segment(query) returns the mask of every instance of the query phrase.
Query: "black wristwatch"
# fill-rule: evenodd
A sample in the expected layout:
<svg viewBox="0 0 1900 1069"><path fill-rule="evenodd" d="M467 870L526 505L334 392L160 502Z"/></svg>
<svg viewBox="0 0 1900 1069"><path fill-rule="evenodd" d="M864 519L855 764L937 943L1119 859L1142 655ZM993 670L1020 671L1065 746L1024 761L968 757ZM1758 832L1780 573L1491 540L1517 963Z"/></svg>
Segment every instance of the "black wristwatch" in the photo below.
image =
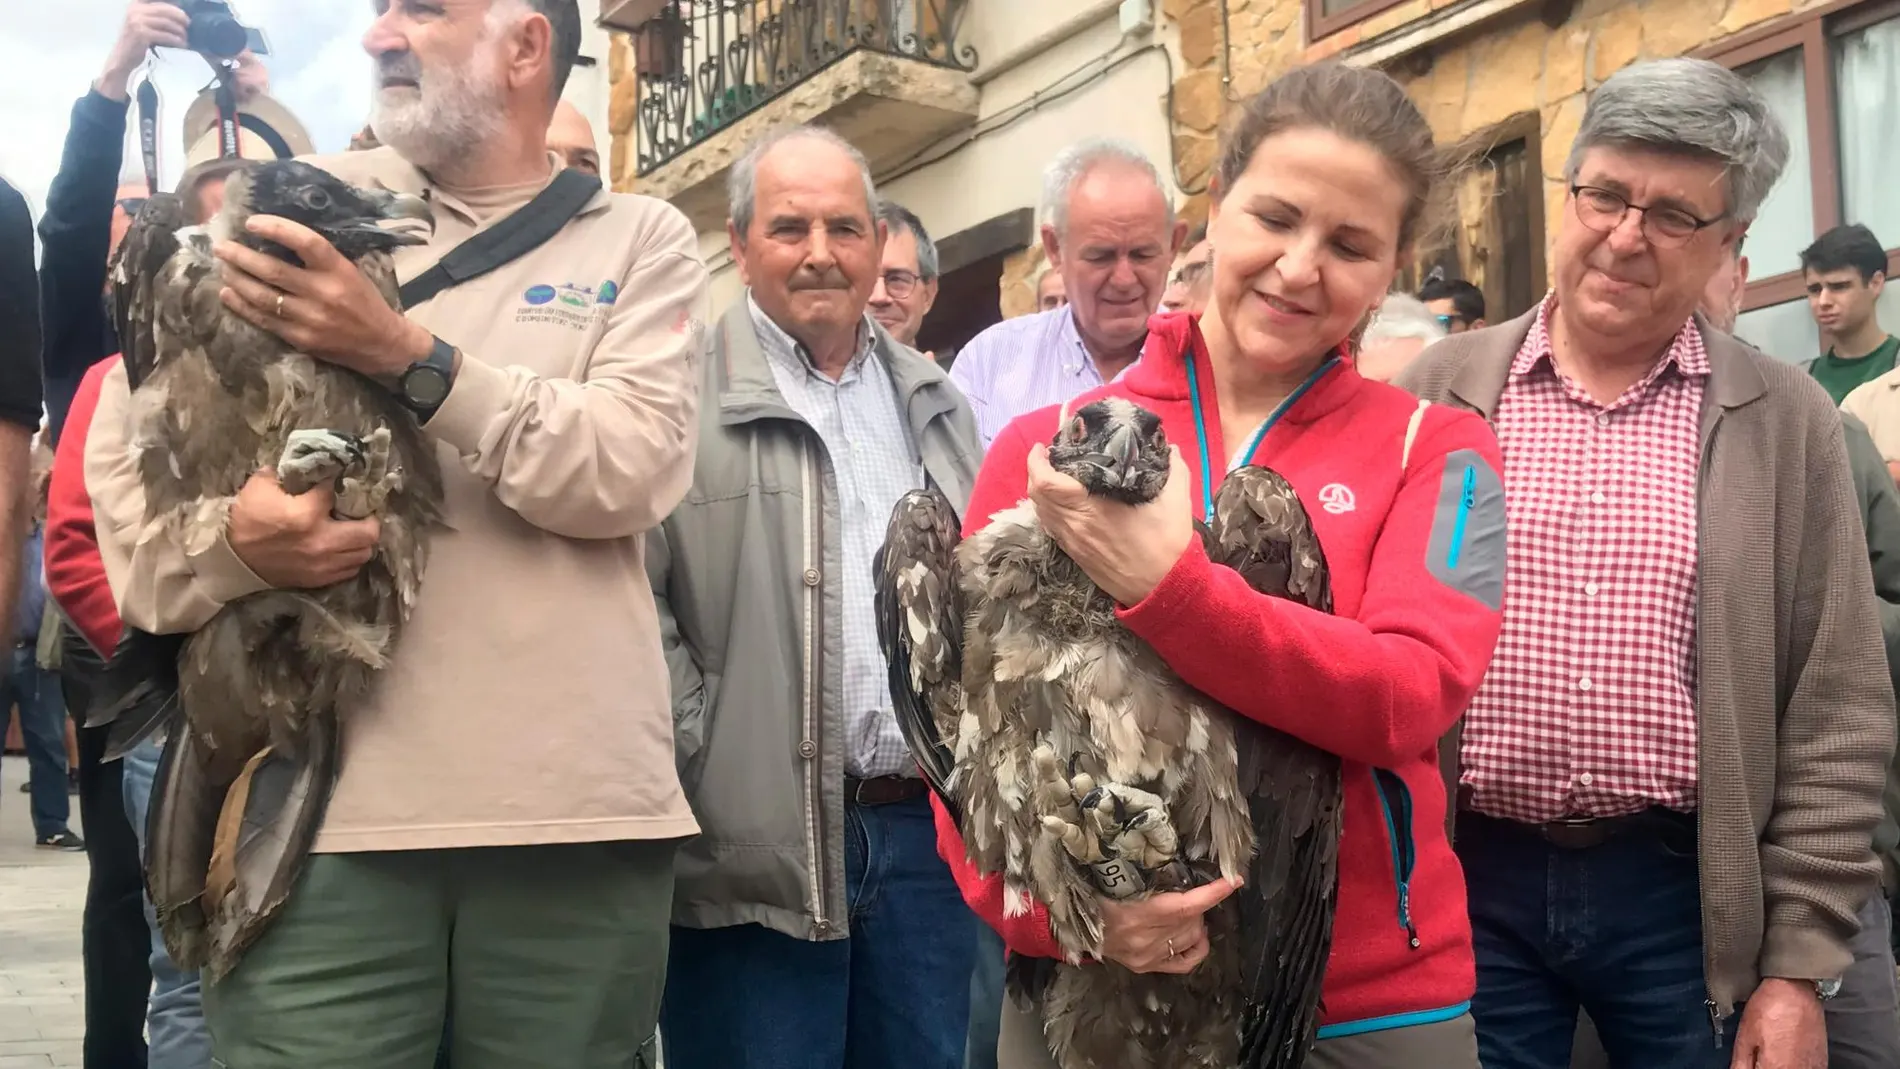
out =
<svg viewBox="0 0 1900 1069"><path fill-rule="evenodd" d="M438 337L434 339L432 350L426 358L411 364L398 379L396 394L403 404L414 412L420 421L427 422L448 397L452 385L455 360L455 348Z"/></svg>

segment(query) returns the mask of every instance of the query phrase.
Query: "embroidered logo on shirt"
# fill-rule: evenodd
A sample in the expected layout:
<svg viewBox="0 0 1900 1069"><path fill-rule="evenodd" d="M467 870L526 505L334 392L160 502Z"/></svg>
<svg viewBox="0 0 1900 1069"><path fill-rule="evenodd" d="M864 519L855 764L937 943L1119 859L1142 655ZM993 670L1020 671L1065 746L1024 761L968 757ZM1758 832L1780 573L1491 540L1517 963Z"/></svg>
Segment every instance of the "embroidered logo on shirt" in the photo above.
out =
<svg viewBox="0 0 1900 1069"><path fill-rule="evenodd" d="M607 280L598 291L591 287L572 284L532 286L522 294L523 305L516 311L516 324L549 323L585 330L598 320L618 298L618 286Z"/></svg>
<svg viewBox="0 0 1900 1069"><path fill-rule="evenodd" d="M1339 483L1330 483L1320 489L1318 496L1321 506L1328 513L1337 515L1353 511L1356 507L1354 493L1346 486Z"/></svg>

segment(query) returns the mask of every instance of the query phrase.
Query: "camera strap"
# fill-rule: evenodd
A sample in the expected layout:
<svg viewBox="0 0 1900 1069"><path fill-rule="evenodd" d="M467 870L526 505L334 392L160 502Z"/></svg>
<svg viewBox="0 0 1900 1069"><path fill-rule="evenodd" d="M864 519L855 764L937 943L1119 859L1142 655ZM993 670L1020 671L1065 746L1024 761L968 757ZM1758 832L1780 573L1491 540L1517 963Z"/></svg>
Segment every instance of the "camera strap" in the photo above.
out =
<svg viewBox="0 0 1900 1069"><path fill-rule="evenodd" d="M220 62L217 66L217 81L214 95L218 114L219 159L235 159L240 157L239 134L239 118L232 73L226 64Z"/></svg>
<svg viewBox="0 0 1900 1069"><path fill-rule="evenodd" d="M158 131L159 98L149 65L137 91L139 139L149 194L155 196L159 192Z"/></svg>

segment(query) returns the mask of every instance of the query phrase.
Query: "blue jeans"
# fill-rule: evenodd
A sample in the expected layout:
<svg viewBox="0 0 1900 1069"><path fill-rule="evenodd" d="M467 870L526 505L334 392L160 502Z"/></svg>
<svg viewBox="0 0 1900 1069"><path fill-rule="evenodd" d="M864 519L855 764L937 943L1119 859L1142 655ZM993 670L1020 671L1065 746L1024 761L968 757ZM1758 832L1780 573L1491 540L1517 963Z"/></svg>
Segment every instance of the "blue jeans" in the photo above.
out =
<svg viewBox="0 0 1900 1069"><path fill-rule="evenodd" d="M925 799L915 800L878 806L846 805L844 830L850 938L823 942L805 941L755 925L710 929L673 928L661 1031L666 1069L959 1069L963 1061L969 1014L969 987L977 924L937 852L933 817Z"/></svg>
<svg viewBox="0 0 1900 1069"><path fill-rule="evenodd" d="M36 837L43 839L69 831L70 806L65 728L65 706L57 675L38 666L34 647L15 647L7 663L4 683L0 685L0 718L9 705L17 702L24 744L29 763L31 816Z"/></svg>
<svg viewBox="0 0 1900 1069"><path fill-rule="evenodd" d="M1552 846L1521 825L1464 814L1458 819L1455 846L1466 873L1478 982L1473 1008L1484 1069L1568 1069L1580 1007L1590 1014L1613 1066L1728 1069L1727 1045L1739 1019L1727 1018L1718 1044L1706 1005L1698 875L1693 826L1686 817L1679 837L1636 830L1589 849L1569 850Z"/></svg>
<svg viewBox="0 0 1900 1069"><path fill-rule="evenodd" d="M978 923L976 959L970 982L970 1021L963 1069L998 1069L998 1046L1002 1005L1005 998L1005 981L1007 949L1001 937L986 924Z"/></svg>
<svg viewBox="0 0 1900 1069"><path fill-rule="evenodd" d="M151 941L150 965L153 983L148 1012L148 1069L204 1069L211 1065L212 1043L203 1015L199 974L181 971L171 960L160 935L153 905L146 897L144 910ZM148 739L123 758L122 788L127 816L144 852L149 799L162 748L157 739Z"/></svg>

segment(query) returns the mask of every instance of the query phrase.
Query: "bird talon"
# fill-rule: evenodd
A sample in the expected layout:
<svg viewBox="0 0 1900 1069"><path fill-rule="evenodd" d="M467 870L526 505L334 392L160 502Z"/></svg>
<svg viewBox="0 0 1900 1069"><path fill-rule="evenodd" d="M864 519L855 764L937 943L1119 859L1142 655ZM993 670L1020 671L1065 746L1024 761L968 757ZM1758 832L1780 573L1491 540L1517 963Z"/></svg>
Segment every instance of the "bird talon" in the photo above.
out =
<svg viewBox="0 0 1900 1069"><path fill-rule="evenodd" d="M290 432L277 465L277 473L280 485L289 495L300 495L319 485L337 482L346 473L358 469L366 459L365 440L345 432L313 429Z"/></svg>

